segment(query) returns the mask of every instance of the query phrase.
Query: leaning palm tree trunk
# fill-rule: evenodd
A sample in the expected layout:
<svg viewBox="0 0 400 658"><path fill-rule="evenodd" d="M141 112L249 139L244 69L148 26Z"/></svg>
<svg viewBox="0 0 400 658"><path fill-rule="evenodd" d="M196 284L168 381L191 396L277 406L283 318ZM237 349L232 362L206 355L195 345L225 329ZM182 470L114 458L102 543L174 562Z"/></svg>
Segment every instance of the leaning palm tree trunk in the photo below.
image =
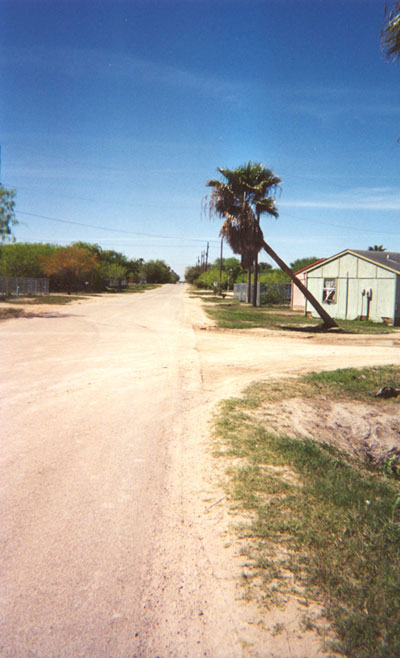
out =
<svg viewBox="0 0 400 658"><path fill-rule="evenodd" d="M323 321L324 328L329 328L338 327L337 323L334 320L319 303L312 294L294 274L290 268L286 264L263 239L263 248L268 254L290 278L296 286L297 286L317 312Z"/></svg>

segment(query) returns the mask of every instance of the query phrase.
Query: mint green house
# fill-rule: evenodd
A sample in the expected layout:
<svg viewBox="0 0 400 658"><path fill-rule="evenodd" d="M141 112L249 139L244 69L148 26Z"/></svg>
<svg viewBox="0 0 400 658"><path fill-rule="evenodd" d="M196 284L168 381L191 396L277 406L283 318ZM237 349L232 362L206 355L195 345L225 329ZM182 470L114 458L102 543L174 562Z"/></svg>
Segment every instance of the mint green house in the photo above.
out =
<svg viewBox="0 0 400 658"><path fill-rule="evenodd" d="M333 318L350 320L361 319L368 319L375 322L384 322L391 325L400 325L400 253L381 251L364 251L348 249L310 267L306 273L306 286L322 304ZM306 300L305 305L305 314L318 317L317 313Z"/></svg>

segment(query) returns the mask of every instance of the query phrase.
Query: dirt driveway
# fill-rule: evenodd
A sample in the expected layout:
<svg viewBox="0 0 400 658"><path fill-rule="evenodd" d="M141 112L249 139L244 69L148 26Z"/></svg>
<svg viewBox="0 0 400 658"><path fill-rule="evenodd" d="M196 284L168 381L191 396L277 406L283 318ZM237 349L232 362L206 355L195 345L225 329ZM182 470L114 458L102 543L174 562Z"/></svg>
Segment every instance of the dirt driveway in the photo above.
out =
<svg viewBox="0 0 400 658"><path fill-rule="evenodd" d="M0 326L3 354L1 361L1 523L0 656L18 658L81 657L128 658L272 656L267 637L257 625L258 612L243 600L235 582L242 566L231 537L209 447L207 420L217 400L239 392L249 381L310 370L400 362L400 335L391 334L366 338L358 337L293 335L259 332L212 331L197 299L190 299L183 285L163 287L143 294L93 298L48 312L48 308L35 307L32 317L4 321Z"/></svg>

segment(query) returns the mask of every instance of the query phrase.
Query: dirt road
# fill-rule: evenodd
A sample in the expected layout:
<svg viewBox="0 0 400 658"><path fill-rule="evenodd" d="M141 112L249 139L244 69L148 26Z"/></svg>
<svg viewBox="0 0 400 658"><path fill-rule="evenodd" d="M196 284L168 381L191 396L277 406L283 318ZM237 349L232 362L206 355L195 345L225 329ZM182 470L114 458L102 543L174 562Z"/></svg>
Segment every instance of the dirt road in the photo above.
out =
<svg viewBox="0 0 400 658"><path fill-rule="evenodd" d="M240 598L235 579L240 571L240 560L227 534L226 516L221 510L221 493L212 477L213 461L208 446L207 418L216 400L237 392L252 379L320 368L400 362L400 341L391 335L367 339L290 337L274 335L206 331L208 324L197 300L188 298L183 285L163 287L142 295L116 295L58 308L49 315L5 321L0 326L3 355L1 361L1 521L0 656L20 658L79 657L129 658L270 656L267 639L256 626L254 612Z"/></svg>

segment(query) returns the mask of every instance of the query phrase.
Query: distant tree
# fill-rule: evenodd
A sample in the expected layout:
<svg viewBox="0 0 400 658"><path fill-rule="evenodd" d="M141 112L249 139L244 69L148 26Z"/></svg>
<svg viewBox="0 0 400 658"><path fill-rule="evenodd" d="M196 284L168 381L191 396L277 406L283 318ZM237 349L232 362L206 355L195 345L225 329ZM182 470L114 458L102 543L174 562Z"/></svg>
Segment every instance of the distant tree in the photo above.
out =
<svg viewBox="0 0 400 658"><path fill-rule="evenodd" d="M269 283L289 283L290 279L286 272L279 268L273 268L267 271L260 274L260 282L268 284Z"/></svg>
<svg viewBox="0 0 400 658"><path fill-rule="evenodd" d="M109 285L117 285L120 289L123 281L127 279L128 271L126 267L122 266L117 263L102 263L100 266L99 271L101 275L106 286Z"/></svg>
<svg viewBox="0 0 400 658"><path fill-rule="evenodd" d="M128 276L130 276L135 280L138 282L140 277L140 273L142 266L144 262L144 259L140 258L138 259L129 259L126 264L126 265L128 272Z"/></svg>
<svg viewBox="0 0 400 658"><path fill-rule="evenodd" d="M202 266L200 265L196 265L194 266L188 266L185 270L185 280L189 283L194 284L196 280L201 274L203 270Z"/></svg>
<svg viewBox="0 0 400 658"><path fill-rule="evenodd" d="M386 251L386 248L383 247L383 245L372 245L374 246L369 246L368 249L370 251L382 251L380 252Z"/></svg>
<svg viewBox="0 0 400 658"><path fill-rule="evenodd" d="M162 260L150 260L150 261L143 263L141 272L143 277L147 283L175 283L179 280L179 276Z"/></svg>
<svg viewBox="0 0 400 658"><path fill-rule="evenodd" d="M0 245L0 273L6 276L33 277L42 277L46 276L43 266L43 261L54 253L58 247L50 244L34 243L17 243Z"/></svg>
<svg viewBox="0 0 400 658"><path fill-rule="evenodd" d="M294 261L290 264L290 266L293 272L294 272L298 271L311 264L318 260L318 258L313 256L314 257L309 257L299 258Z"/></svg>
<svg viewBox="0 0 400 658"><path fill-rule="evenodd" d="M266 262L261 262L258 264L258 268L260 273L268 271L273 269L271 264Z"/></svg>
<svg viewBox="0 0 400 658"><path fill-rule="evenodd" d="M221 271L219 265L214 264L207 271L203 271L200 275L195 282L196 287L205 289L214 290L220 289L225 290L228 288L230 282L229 279L229 273L224 270Z"/></svg>
<svg viewBox="0 0 400 658"><path fill-rule="evenodd" d="M110 264L117 264L125 267L129 259L123 254L114 250L102 250L100 253L100 258L102 262L106 262Z"/></svg>
<svg viewBox="0 0 400 658"><path fill-rule="evenodd" d="M10 240L15 241L12 232L12 227L19 223L18 222L15 216L15 191L7 189L0 183L0 241L3 242Z"/></svg>
<svg viewBox="0 0 400 658"><path fill-rule="evenodd" d="M114 278L121 278L130 277L139 279L139 272L144 261L142 258L138 259L130 259L122 253L112 250L103 250L101 246L95 243L90 243L80 241L74 242L72 246L81 247L98 256L99 262L102 266L101 271L98 272L100 279L103 274L108 279L114 279L106 273L106 265L114 265L124 269L124 276ZM115 268L113 272L118 272ZM117 270L121 272L123 270Z"/></svg>
<svg viewBox="0 0 400 658"><path fill-rule="evenodd" d="M396 0L393 5L391 11L385 11L385 23L381 33L381 43L382 49L388 58L396 61L400 56L400 1Z"/></svg>
<svg viewBox="0 0 400 658"><path fill-rule="evenodd" d="M51 277L51 284L58 289L65 290L70 294L74 290L79 290L85 286L85 279L91 276L99 267L99 262L98 255L90 252L85 248L71 245L67 247L58 247L54 253L43 260L43 268L47 276Z"/></svg>
<svg viewBox="0 0 400 658"><path fill-rule="evenodd" d="M75 241L77 242L73 242L71 246L85 249L92 254L95 254L99 256L103 253L102 248L99 244L95 243L91 243L83 241Z"/></svg>

